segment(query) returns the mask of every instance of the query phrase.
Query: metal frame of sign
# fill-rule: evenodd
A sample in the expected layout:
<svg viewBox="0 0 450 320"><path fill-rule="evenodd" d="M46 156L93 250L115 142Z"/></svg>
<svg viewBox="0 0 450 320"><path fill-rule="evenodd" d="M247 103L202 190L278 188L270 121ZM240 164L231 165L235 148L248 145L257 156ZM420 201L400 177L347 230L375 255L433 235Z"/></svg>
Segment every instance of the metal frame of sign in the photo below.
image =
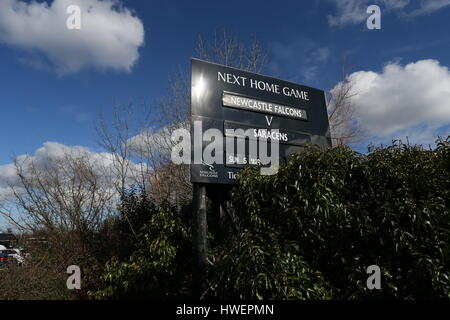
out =
<svg viewBox="0 0 450 320"><path fill-rule="evenodd" d="M324 91L317 89L274 78L196 59L191 59L192 78L191 99L191 150L203 153L204 147L210 142L196 141L200 136L194 134L194 121L201 121L202 134L207 129L215 128L223 132L225 139L239 139L240 137L225 136L225 129L250 129L257 130L254 135L261 133L266 134L277 128L282 138L279 145L279 151L280 163L285 163L287 158L290 153L301 151L308 144L314 144L326 148L332 147ZM191 182L196 183L235 184L236 180L236 174L247 165L229 163L225 150L219 150L219 156L223 157L223 164L191 164ZM253 155L247 154L240 156L247 157L250 163ZM238 159L240 155L233 154Z"/></svg>
<svg viewBox="0 0 450 320"><path fill-rule="evenodd" d="M227 201L226 189L236 182L237 173L247 166L259 161L258 149L253 155L247 145L243 155L237 153L238 149L232 150L232 155L225 153L230 150L216 150L216 156L223 159L222 164L196 163L199 152L202 158L204 148L211 142L203 141L203 132L208 129L217 129L221 131L226 144L239 139L247 144L253 139L262 135L280 140L278 157L281 163L286 162L289 154L300 151L308 144L315 144L325 148L331 147L331 141L324 92L313 88L200 60L192 59L191 63L192 73L191 104L191 161L191 181L193 185L193 244L194 254L193 295L200 298L207 288L207 223L206 200L208 187L215 210L227 210L223 204ZM225 129L249 129L255 136L240 136L238 131L228 135ZM212 217L218 217L218 212L210 212ZM235 163L241 159L243 163Z"/></svg>

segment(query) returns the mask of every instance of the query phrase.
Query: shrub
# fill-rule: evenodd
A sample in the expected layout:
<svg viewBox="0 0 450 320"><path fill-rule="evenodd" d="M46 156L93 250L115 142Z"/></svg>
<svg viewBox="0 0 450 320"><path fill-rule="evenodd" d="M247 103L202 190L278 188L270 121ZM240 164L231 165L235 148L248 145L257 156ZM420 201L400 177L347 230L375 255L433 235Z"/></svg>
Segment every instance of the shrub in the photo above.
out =
<svg viewBox="0 0 450 320"><path fill-rule="evenodd" d="M242 231L231 246L216 248L215 264L212 269L211 292L208 297L223 299L303 299L327 299L331 297L331 291L320 272L312 269L302 258L299 254L299 247L295 242L281 244L275 241L271 241L269 237L258 234L252 234L248 230Z"/></svg>
<svg viewBox="0 0 450 320"><path fill-rule="evenodd" d="M149 206L153 211L149 220L139 231L137 241L137 248L127 260L121 261L114 257L106 265L104 274L101 276L102 290L90 293L92 297L99 299L118 299L179 298L189 296L190 290L192 259L192 249L189 224L178 216L175 209L168 205L158 206ZM148 201L143 198L134 198L138 201Z"/></svg>
<svg viewBox="0 0 450 320"><path fill-rule="evenodd" d="M333 298L366 298L370 297L423 299L450 297L449 267L450 191L450 139L439 142L436 150L427 150L398 142L386 148L374 148L366 155L359 154L344 147L323 151L313 147L303 153L292 156L288 165L273 176L261 176L256 168L243 172L240 183L234 191L232 201L242 226L256 237L266 237L273 235L275 243L294 242L299 248L298 254L315 270L320 272L333 289ZM376 264L382 269L382 290L370 292L366 287L366 267Z"/></svg>
<svg viewBox="0 0 450 320"><path fill-rule="evenodd" d="M46 248L33 248L29 250L30 256L29 255L22 266L11 262L0 269L0 300L67 300L80 298L79 292L68 290L66 284L67 276L66 271L68 264L62 264L60 260L54 256L54 252Z"/></svg>
<svg viewBox="0 0 450 320"><path fill-rule="evenodd" d="M204 298L223 299L357 299L377 298L422 299L450 298L449 268L450 264L450 137L439 142L435 150L428 150L395 142L391 146L380 148L371 148L366 155L357 153L345 147L323 150L313 147L292 156L288 164L272 176L261 176L257 167L242 171L239 182L232 191L231 202L236 220L235 230L217 240L209 233L209 288L204 294ZM103 289L92 295L98 298L187 298L190 293L192 266L190 207L182 215L169 206L155 206L139 203L141 198L135 197L124 203L124 208L148 209L148 221L140 231L137 250L125 262L114 259L109 262L102 277ZM381 267L381 290L367 290L367 268L370 264Z"/></svg>

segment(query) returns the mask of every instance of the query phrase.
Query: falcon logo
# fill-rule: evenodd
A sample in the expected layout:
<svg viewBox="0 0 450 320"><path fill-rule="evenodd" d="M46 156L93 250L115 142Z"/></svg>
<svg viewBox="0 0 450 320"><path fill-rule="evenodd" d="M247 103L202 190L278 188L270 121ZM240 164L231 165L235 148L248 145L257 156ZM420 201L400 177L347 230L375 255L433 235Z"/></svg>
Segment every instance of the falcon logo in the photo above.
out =
<svg viewBox="0 0 450 320"><path fill-rule="evenodd" d="M214 168L212 164L205 163L203 160L202 163L203 165L208 167L211 172L215 171L214 170Z"/></svg>
<svg viewBox="0 0 450 320"><path fill-rule="evenodd" d="M209 169L207 170L200 170L200 177L211 178L218 178L218 173L215 169L214 171L214 166L211 164L209 164L204 161L202 161L202 165L207 167Z"/></svg>

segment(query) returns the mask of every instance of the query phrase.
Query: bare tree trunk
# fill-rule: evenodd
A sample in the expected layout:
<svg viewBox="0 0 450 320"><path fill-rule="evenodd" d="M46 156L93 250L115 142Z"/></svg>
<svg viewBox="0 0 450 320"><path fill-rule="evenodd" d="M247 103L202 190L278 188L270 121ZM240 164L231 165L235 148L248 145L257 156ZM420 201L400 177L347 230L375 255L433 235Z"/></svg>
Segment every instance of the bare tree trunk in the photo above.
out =
<svg viewBox="0 0 450 320"><path fill-rule="evenodd" d="M332 138L333 146L346 145L353 143L358 142L361 137L361 132L354 115L355 107L352 103L351 99L357 94L354 90L354 84L349 79L344 66L343 68L342 77L340 82L327 94L327 107L331 134Z"/></svg>

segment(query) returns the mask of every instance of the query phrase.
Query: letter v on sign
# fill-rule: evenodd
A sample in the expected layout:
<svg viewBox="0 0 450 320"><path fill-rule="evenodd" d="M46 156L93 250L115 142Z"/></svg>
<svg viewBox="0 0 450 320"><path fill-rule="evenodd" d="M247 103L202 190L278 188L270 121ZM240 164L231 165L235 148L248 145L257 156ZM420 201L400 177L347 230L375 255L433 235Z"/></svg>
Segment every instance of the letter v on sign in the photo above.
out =
<svg viewBox="0 0 450 320"><path fill-rule="evenodd" d="M273 117L271 116L269 121L269 117L266 115L265 117L267 122L270 127L271 125L271 121L272 123Z"/></svg>

